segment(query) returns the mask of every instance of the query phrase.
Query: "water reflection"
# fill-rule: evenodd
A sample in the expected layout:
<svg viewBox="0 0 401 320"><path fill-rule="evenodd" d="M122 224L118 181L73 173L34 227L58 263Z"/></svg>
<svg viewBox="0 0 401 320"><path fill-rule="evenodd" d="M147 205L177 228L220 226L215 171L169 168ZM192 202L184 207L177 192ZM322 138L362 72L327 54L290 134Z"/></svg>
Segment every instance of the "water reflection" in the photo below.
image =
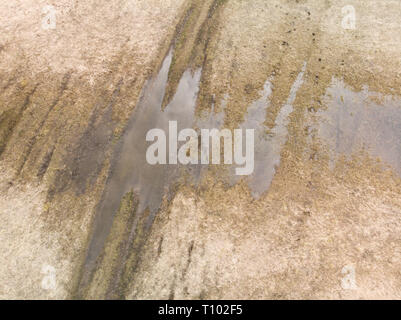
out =
<svg viewBox="0 0 401 320"><path fill-rule="evenodd" d="M123 196L132 189L137 193L139 200L138 215L148 208L152 218L159 208L163 198L170 186L177 181L179 168L175 165L149 165L146 160L146 151L150 143L146 141L146 134L151 129L157 128L165 130L168 140L168 120L176 120L178 124L178 130L191 127L193 123L201 73L200 69L193 72L189 69L183 74L174 97L163 111L161 107L168 79L168 74L172 59L172 52L170 52L165 59L157 76L148 81L143 91L141 99L132 116L115 154L112 164L111 174L107 182L104 194L94 221L93 232L84 269L84 283L94 267L96 260L102 250L112 224L114 216L118 209Z"/></svg>
<svg viewBox="0 0 401 320"><path fill-rule="evenodd" d="M331 155L332 162L334 162L339 155L343 154L349 156L354 152L363 149L367 151L374 157L378 157L385 163L391 166L397 173L401 175L401 99L369 91L366 85L361 92L355 92L348 88L342 80L333 79L331 85L327 90L324 101L328 109L320 110L317 114L319 120L317 125L318 133L328 147Z"/></svg>
<svg viewBox="0 0 401 320"><path fill-rule="evenodd" d="M255 129L255 169L253 174L247 178L248 184L251 190L253 197L258 198L267 191L273 179L276 172L276 167L280 165L281 150L288 138L288 131L287 127L289 122L289 116L293 110L293 105L297 93L303 82L303 79L306 68L306 62L302 68L291 88L288 99L284 105L280 110L276 118L274 127L270 130L269 135L267 128L264 124L266 117L266 112L269 105L269 98L272 92L272 79L268 79L265 84L260 98L248 107L247 114L244 121L240 127L244 129Z"/></svg>

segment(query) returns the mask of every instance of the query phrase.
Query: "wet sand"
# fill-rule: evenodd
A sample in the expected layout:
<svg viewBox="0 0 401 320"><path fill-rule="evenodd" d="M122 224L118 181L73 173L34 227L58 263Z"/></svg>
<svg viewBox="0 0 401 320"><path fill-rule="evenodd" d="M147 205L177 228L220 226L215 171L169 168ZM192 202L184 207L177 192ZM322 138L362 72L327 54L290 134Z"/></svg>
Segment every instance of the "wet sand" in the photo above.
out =
<svg viewBox="0 0 401 320"><path fill-rule="evenodd" d="M4 43L0 43L2 92L0 115L1 179L0 216L4 222L0 233L1 283L0 296L6 298L207 299L336 299L401 298L401 239L401 62L400 3L396 1L354 1L357 17L355 30L344 30L341 26L343 1L314 1L256 0L152 1L124 2L124 12L115 1L100 6L85 27L79 18L92 10L92 2L74 7L66 1L58 6L60 28L49 34L34 28L39 5L25 4L29 17L19 16L0 24L6 35ZM168 130L168 120L177 120L179 128L255 129L255 172L249 177L235 176L234 165L150 165L146 163L146 133L153 128ZM354 269L356 285L351 289L342 287L343 271ZM122 20L111 30L106 29L109 23ZM104 17L104 23L97 25L96 14ZM12 4L2 2L5 11L11 10ZM26 41L37 34L38 42ZM87 30L78 36L76 30Z"/></svg>

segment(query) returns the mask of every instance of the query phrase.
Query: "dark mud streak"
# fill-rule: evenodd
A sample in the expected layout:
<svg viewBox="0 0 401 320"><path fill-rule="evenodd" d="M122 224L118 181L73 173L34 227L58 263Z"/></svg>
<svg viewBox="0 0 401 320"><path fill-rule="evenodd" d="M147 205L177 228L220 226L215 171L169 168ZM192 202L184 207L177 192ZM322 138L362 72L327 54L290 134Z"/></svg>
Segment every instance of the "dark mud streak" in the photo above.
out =
<svg viewBox="0 0 401 320"><path fill-rule="evenodd" d="M6 132L4 136L0 142L0 158L3 153L9 140L11 137L15 129L21 120L23 113L27 109L31 102L32 97L37 90L38 84L35 84L34 88L29 92L25 99L23 104L17 114L11 115L12 116L7 116L9 112L12 112L12 110L2 114L0 118L0 128L6 127Z"/></svg>
<svg viewBox="0 0 401 320"><path fill-rule="evenodd" d="M101 198L96 207L94 211L96 212L94 219L92 223L91 230L88 238L88 242L83 263L80 270L78 280L75 287L72 292L72 297L75 299L81 299L85 298L85 292L89 285L92 281L95 274L94 270L95 266L100 264L103 258L100 256L93 262L91 262L90 253L92 245L93 247L94 235L96 229L98 217L98 213L101 209L104 203L107 194L106 190L108 185L112 179L113 173L116 167L115 155L111 164L109 170L107 178L105 185L106 186ZM115 154L120 154L122 147L122 141L120 140L115 149Z"/></svg>
<svg viewBox="0 0 401 320"><path fill-rule="evenodd" d="M4 91L8 89L11 85L15 83L17 79L17 75L20 73L18 71L14 71L12 77L8 78L7 83L3 86L2 90Z"/></svg>
<svg viewBox="0 0 401 320"><path fill-rule="evenodd" d="M186 12L181 20L177 25L175 31L173 39L174 39L172 45L175 46L176 46L177 42L177 40L182 33L185 26L188 22L188 21L194 10L195 5L196 4L192 3Z"/></svg>
<svg viewBox="0 0 401 320"><path fill-rule="evenodd" d="M219 0L214 0L214 1L210 7L208 13L207 18L202 24L200 28L196 38L194 50L192 52L192 57L190 57L194 60L195 59L197 54L199 54L195 49L197 45L202 43L202 39L205 38L205 44L204 44L202 52L204 56L202 66L205 67L207 59L207 51L209 44L209 43L211 36L211 32L212 26L208 26L208 24L213 17L217 9L219 4L218 5Z"/></svg>
<svg viewBox="0 0 401 320"><path fill-rule="evenodd" d="M139 216L137 211L139 202L137 196L135 202L127 228L128 236L125 240L120 251L122 254L118 265L114 273L115 274L114 278L110 281L107 293L106 294L106 298L124 298L124 292L123 285L124 279L123 279L126 263L129 256L130 251L135 249L134 240L135 234L134 230L137 228L138 224Z"/></svg>
<svg viewBox="0 0 401 320"><path fill-rule="evenodd" d="M37 177L40 179L42 179L46 172L48 168L54 152L55 148L55 146L54 145L50 152L47 153L44 157L39 168L37 173Z"/></svg>
<svg viewBox="0 0 401 320"><path fill-rule="evenodd" d="M190 67L193 69L200 67L203 69L206 64L207 58L207 54L206 54L211 36L213 32L214 24L218 22L215 16L219 7L223 5L226 0L214 0L209 6L206 18L201 24L199 28L195 30L194 37L191 37L189 41L193 42L192 48L188 48L189 54L184 56L185 62L185 68L181 65L176 65L176 59L181 53L180 47L184 46L183 50L185 51L185 44L180 46L178 44L182 41L186 40L186 36L185 32L190 33L193 29L185 30L185 27L190 26L192 15L197 14L196 9L202 10L202 6L194 0L185 15L185 18L179 28L175 36L174 44L177 47L173 57L173 63L168 75L169 85L162 103L162 109L169 104L173 98L179 82L187 68ZM207 79L202 74L202 76L201 82ZM194 23L199 19L197 16Z"/></svg>
<svg viewBox="0 0 401 320"><path fill-rule="evenodd" d="M112 140L112 135L115 124L112 120L112 111L118 97L119 97L123 83L122 77L118 82L113 92L110 100L103 115L99 118L99 114L102 114L100 108L101 106L98 104L93 113L90 120L89 125L82 137L75 152L76 156L73 163L72 168L73 174L72 179L77 189L76 191L78 196L86 192L87 184L93 184L101 170L105 159L105 150L107 150Z"/></svg>
<svg viewBox="0 0 401 320"><path fill-rule="evenodd" d="M48 200L52 200L56 194L63 192L72 186L75 186L75 191L78 196L84 194L87 189L87 184L92 185L97 178L104 164L106 157L106 153L112 141L113 130L115 125L112 119L112 110L120 93L121 87L124 79L120 79L117 84L106 107L101 99L96 104L93 110L87 127L77 143L65 158L65 168L58 171L52 185L49 190L48 196Z"/></svg>
<svg viewBox="0 0 401 320"><path fill-rule="evenodd" d="M49 115L57 105L67 89L71 76L71 72L69 72L64 75L60 88L59 93L58 93L56 98L55 99L51 104L48 110L43 118L40 123L38 129L37 127L36 133L29 141L28 145L28 149L23 153L23 159L16 172L17 176L20 175L20 174L24 167L29 157L36 142L39 133L43 127L49 116Z"/></svg>
<svg viewBox="0 0 401 320"><path fill-rule="evenodd" d="M137 212L139 201L137 195L133 194L133 204L130 215L127 225L127 231L126 231L129 235L120 245L119 251L120 253L120 262L115 270L113 270L113 275L108 286L106 293L106 299L124 299L124 271L127 260L129 256L129 252L133 249L133 237L132 230L136 229L138 222L138 216Z"/></svg>
<svg viewBox="0 0 401 320"><path fill-rule="evenodd" d="M125 298L129 294L128 290L131 283L135 281L135 279L138 267L142 261L142 253L148 239L149 230L146 225L147 215L151 215L149 211L139 216L141 222L137 224L130 235L128 242L128 245L125 258L121 263L122 267L122 271L125 271L121 275L120 281L122 290L119 292L120 297Z"/></svg>
<svg viewBox="0 0 401 320"><path fill-rule="evenodd" d="M186 275L190 265L191 264L192 254L194 247L194 240L192 240L188 248L188 252L187 263L184 269L183 268L182 278L185 278Z"/></svg>
<svg viewBox="0 0 401 320"><path fill-rule="evenodd" d="M190 23L192 16L197 13L195 12L198 5L197 5L195 1L191 1L191 4L188 9L185 13L183 18L178 25L176 29L172 43L171 47L178 48L180 43L185 35L186 30L185 29ZM172 60L170 68L168 72L168 84L173 83L173 87L169 90L169 89L165 92L162 103L162 110L170 103L173 98L173 93L175 92L179 82L172 81L174 70L174 66L177 58L176 55L176 50L173 54ZM182 69L176 76L179 80L185 71L185 69ZM190 61L186 61L187 64Z"/></svg>
<svg viewBox="0 0 401 320"><path fill-rule="evenodd" d="M162 252L162 247L164 239L164 238L162 235L160 239L158 246L157 255L159 258Z"/></svg>
<svg viewBox="0 0 401 320"><path fill-rule="evenodd" d="M174 275L174 279L170 287L170 291L169 295L168 300L174 300L175 296L176 286L176 275Z"/></svg>

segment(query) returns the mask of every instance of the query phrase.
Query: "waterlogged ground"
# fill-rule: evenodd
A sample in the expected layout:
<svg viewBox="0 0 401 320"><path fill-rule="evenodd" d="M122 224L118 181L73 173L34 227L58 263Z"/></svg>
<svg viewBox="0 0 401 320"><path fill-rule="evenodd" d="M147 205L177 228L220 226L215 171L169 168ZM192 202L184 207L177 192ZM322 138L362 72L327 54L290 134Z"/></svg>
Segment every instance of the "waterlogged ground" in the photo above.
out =
<svg viewBox="0 0 401 320"><path fill-rule="evenodd" d="M26 12L2 19L0 26L6 35L0 44L1 65L0 123L1 181L0 208L0 296L4 298L215 299L401 298L401 32L400 1L353 1L357 17L355 30L342 29L344 1L288 0L210 0L152 1L109 1L103 5L59 3L57 29L45 31L40 28L41 5L26 2L14 4L0 2L5 12ZM235 176L235 165L149 165L146 161L146 133L153 128L167 129L169 121L178 120L178 128L255 129L255 170L251 176Z"/></svg>
<svg viewBox="0 0 401 320"><path fill-rule="evenodd" d="M400 97L389 95L384 95L369 90L368 86L364 86L361 91L355 92L348 88L343 81L333 78L332 84L327 90L324 100L327 107L317 112L317 133L325 143L332 159L333 165L338 156L343 156L350 157L355 151L364 150L373 158L377 158L381 160L383 165L387 166L397 174L401 176L401 141L400 137L401 123L401 115L399 111L401 103Z"/></svg>

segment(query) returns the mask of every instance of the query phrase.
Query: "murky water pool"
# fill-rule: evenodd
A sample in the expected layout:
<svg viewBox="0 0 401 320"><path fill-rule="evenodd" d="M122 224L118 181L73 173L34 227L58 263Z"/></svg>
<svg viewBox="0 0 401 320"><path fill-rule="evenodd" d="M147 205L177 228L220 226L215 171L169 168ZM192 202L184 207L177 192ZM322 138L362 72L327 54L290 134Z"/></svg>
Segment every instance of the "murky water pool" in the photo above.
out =
<svg viewBox="0 0 401 320"><path fill-rule="evenodd" d="M372 92L365 86L361 92L353 92L342 80L333 79L331 85L327 90L324 101L328 108L320 110L317 114L318 120L315 126L319 136L329 151L333 165L338 156L343 155L349 156L353 153L363 149L369 153L373 158L379 158L385 165L389 165L394 171L401 175L401 99L396 97L389 96L385 96L379 93Z"/></svg>
<svg viewBox="0 0 401 320"><path fill-rule="evenodd" d="M162 103L168 79L168 73L172 59L171 50L165 59L157 76L148 81L143 91L141 99L133 114L125 132L117 149L112 163L111 174L108 180L104 194L94 221L93 232L86 259L82 283L84 286L96 264L96 260L101 253L122 198L127 192L134 190L139 199L139 206L136 214L141 214L147 208L152 218L159 208L164 196L179 177L179 165L149 165L146 160L146 152L150 143L146 141L146 135L149 130L156 128L164 130L168 136L169 120L177 120L178 130L192 127L194 119L195 107L201 74L201 70L192 71L188 70L183 74L174 97L170 103L162 111Z"/></svg>
<svg viewBox="0 0 401 320"><path fill-rule="evenodd" d="M162 111L162 103L168 80L168 74L172 59L172 51L165 59L157 76L147 82L140 101L115 152L110 176L94 222L93 231L84 269L83 285L89 281L89 277L103 248L122 198L127 192L134 190L140 200L136 215L148 209L152 220L159 209L163 198L181 176L183 167L175 164L151 165L146 162L146 151L150 144L146 139L147 131L156 128L166 131L168 142L169 121L177 121L178 131L186 128L205 129L223 129L225 106L230 96L224 96L222 112L216 113L212 104L211 112L196 118L195 111L201 76L201 70L187 70L182 77L172 101ZM316 116L318 120L313 126L335 162L337 156L344 154L349 155L362 148L367 150L375 157L379 157L401 175L401 101L389 96L384 96L371 92L366 88L360 92L353 92L342 81L334 79L323 100L328 107L317 112ZM264 125L273 87L273 78L267 79L259 98L248 107L244 122L238 128L243 129L255 129L255 138L254 171L249 177L234 176L234 165L230 167L228 180L231 186L244 177L251 190L253 197L258 198L269 189L277 168L280 164L281 151L288 138L289 117L292 112L297 93L303 83L306 66L305 62L290 90L287 101L281 108L276 118L274 127L270 130ZM185 168L197 182L208 167L207 165L192 165Z"/></svg>
<svg viewBox="0 0 401 320"><path fill-rule="evenodd" d="M253 103L248 107L244 122L239 126L244 129L255 129L255 165L253 174L246 178L252 194L254 198L259 198L263 193L267 191L274 177L276 170L280 163L281 151L288 138L288 131L287 127L289 122L289 116L293 110L293 105L296 95L302 84L304 75L306 68L306 62L302 68L291 88L288 99L279 112L276 118L274 126L268 134L268 129L264 124L266 117L266 113L270 105L269 100L272 90L272 77L265 82L264 88L259 99ZM238 181L239 177L234 177L234 182Z"/></svg>

